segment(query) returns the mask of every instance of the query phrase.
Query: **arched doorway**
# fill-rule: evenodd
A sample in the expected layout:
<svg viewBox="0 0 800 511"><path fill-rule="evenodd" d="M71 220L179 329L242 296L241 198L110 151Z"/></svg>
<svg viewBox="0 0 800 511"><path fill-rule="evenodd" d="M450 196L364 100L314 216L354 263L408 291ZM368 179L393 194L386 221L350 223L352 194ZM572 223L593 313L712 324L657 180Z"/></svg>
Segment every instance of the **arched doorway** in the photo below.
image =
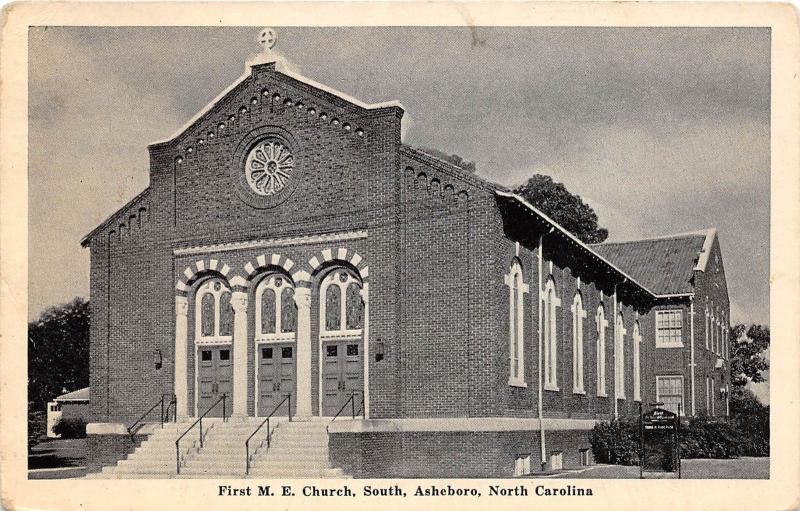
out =
<svg viewBox="0 0 800 511"><path fill-rule="evenodd" d="M321 416L334 416L350 398L354 395L356 413L363 413L365 349L363 335L365 315L365 305L361 293L363 285L358 275L348 267L334 267L325 274L320 283L319 292L319 346L320 360L319 407Z"/></svg>
<svg viewBox="0 0 800 511"><path fill-rule="evenodd" d="M202 414L216 403L224 393L226 397L226 414L231 414L233 404L233 310L231 306L231 291L226 281L218 277L211 277L198 282L194 295L195 343L195 415ZM221 417L224 409L220 403L210 411L208 416Z"/></svg>

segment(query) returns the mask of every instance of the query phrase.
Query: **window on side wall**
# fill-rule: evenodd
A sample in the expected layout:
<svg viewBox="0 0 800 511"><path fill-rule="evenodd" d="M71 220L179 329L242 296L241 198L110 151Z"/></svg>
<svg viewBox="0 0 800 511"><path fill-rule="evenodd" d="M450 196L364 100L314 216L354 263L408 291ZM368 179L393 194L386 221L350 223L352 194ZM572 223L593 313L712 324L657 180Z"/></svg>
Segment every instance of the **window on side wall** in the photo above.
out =
<svg viewBox="0 0 800 511"><path fill-rule="evenodd" d="M597 396L606 397L606 352L605 335L608 322L605 318L605 313L604 308L601 304L596 311L596 334L597 338L596 353L596 363L597 367L596 371L597 379Z"/></svg>
<svg viewBox="0 0 800 511"><path fill-rule="evenodd" d="M634 365L633 370L633 385L634 401L641 401L641 345L642 339L640 333L639 321L634 322L633 339L633 350L634 348L633 361Z"/></svg>
<svg viewBox="0 0 800 511"><path fill-rule="evenodd" d="M583 321L586 316L586 312L583 307L582 296L579 291L575 295L571 309L573 320L572 330L573 336L573 392L579 394L584 394L584 383L583 350L584 337L583 330Z"/></svg>
<svg viewBox="0 0 800 511"><path fill-rule="evenodd" d="M524 294L528 292L528 287L523 281L522 267L517 259L512 264L509 272L505 277L505 282L509 289L509 385L522 387L526 386L524 370L524 318L525 314L524 299Z"/></svg>
<svg viewBox="0 0 800 511"><path fill-rule="evenodd" d="M545 368L544 375L544 386L545 390L559 390L558 383L558 358L557 313L556 308L560 306L560 300L556 295L555 282L550 276L543 292L543 309L542 313L543 325L544 363Z"/></svg>
<svg viewBox="0 0 800 511"><path fill-rule="evenodd" d="M656 348L664 348L683 347L682 338L682 309L676 309L670 310L656 311Z"/></svg>
<svg viewBox="0 0 800 511"><path fill-rule="evenodd" d="M663 408L677 414L680 408L680 414L684 416L685 410L683 399L683 376L677 375L673 376L656 376L656 401L663 403Z"/></svg>

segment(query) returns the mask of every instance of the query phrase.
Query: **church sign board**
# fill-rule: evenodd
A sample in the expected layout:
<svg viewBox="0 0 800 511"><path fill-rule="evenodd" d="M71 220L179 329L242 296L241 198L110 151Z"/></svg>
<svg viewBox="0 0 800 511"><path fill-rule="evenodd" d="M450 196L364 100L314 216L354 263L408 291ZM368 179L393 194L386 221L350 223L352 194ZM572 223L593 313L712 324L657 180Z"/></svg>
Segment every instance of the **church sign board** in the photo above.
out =
<svg viewBox="0 0 800 511"><path fill-rule="evenodd" d="M662 408L656 403L656 408L640 415L640 451L641 455L640 462L640 478L645 471L676 472L679 479L681 474L680 465L679 435L680 426L678 414Z"/></svg>

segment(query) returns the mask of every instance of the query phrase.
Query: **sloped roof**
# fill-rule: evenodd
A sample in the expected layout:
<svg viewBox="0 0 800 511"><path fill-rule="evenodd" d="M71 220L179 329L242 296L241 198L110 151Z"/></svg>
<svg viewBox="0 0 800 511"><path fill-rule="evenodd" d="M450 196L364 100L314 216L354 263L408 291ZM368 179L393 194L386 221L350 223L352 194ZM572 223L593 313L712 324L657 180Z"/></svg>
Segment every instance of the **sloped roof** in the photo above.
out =
<svg viewBox="0 0 800 511"><path fill-rule="evenodd" d="M687 294L693 292L692 278L695 270L704 271L716 230L706 230L648 239L597 244L591 246L594 250L620 267L657 295Z"/></svg>
<svg viewBox="0 0 800 511"><path fill-rule="evenodd" d="M90 393L90 387L86 387L81 389L58 396L55 401L59 402L72 401L89 401Z"/></svg>
<svg viewBox="0 0 800 511"><path fill-rule="evenodd" d="M151 143L150 146L165 144L178 139L240 85L250 77L253 67L269 64L273 65L275 72L291 78L321 92L340 99L357 107L364 110L371 110L392 107L396 107L405 110L402 104L395 100L372 104L365 103L345 93L307 77L289 69L285 60L272 53L261 53L246 62L244 73L189 119L168 138Z"/></svg>
<svg viewBox="0 0 800 511"><path fill-rule="evenodd" d="M584 243L574 235L530 203L520 196L516 194L497 189L495 192L496 196L512 201L518 204L526 210L533 214L555 230L585 253L595 257L613 273L617 274L625 279L625 284L633 287L651 296L659 295L645 283L639 280L637 276L626 272L624 267L618 266L613 259L609 259L601 252L594 249L596 245L591 246Z"/></svg>

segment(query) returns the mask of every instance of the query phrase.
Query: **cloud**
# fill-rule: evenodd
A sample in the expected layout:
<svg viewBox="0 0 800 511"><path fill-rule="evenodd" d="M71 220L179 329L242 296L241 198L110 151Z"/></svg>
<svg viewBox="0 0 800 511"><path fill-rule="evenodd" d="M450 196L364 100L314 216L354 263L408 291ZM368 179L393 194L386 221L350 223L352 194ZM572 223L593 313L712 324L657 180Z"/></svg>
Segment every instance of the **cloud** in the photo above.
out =
<svg viewBox="0 0 800 511"><path fill-rule="evenodd" d="M478 45L468 27L280 27L276 50L303 69L303 74L367 102L401 100L407 111L403 121L403 140L415 145L438 148L476 162L480 175L505 184L520 182L534 172L547 173L587 199L616 238L662 234L716 225L719 229L734 310L750 321L768 322L768 267L752 262L769 260L769 30L756 28L671 28L477 27ZM147 185L147 143L167 137L241 74L246 58L258 50L253 27L55 27L30 30L30 139L31 311L87 291L88 254L77 246L79 238Z"/></svg>

